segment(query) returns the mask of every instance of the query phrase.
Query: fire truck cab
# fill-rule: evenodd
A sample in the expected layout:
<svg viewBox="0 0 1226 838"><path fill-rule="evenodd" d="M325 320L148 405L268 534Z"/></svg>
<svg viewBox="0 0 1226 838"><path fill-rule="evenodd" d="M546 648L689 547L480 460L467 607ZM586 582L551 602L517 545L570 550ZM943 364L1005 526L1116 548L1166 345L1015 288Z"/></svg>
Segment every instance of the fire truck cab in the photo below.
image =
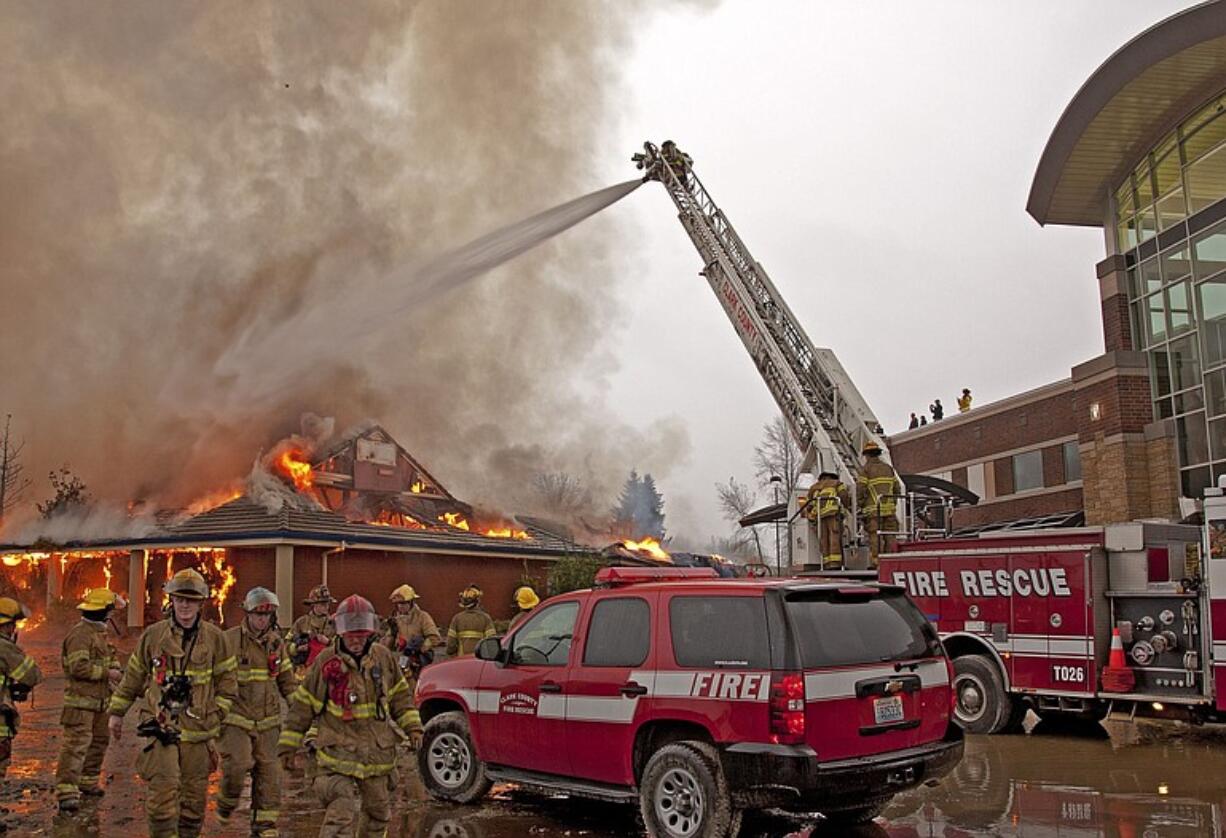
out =
<svg viewBox="0 0 1226 838"><path fill-rule="evenodd" d="M968 732L998 733L1019 727L1027 708L1040 714L1071 713L1102 719L1109 713L1181 719L1195 723L1226 720L1226 680L1220 681L1214 652L1226 659L1226 634L1215 644L1215 622L1226 633L1226 561L1218 575L1213 544L1198 526L1137 522L1106 526L1013 533L990 533L971 538L910 541L881 559L879 580L904 587L938 630L955 669L955 716ZM1220 496L1206 500L1206 516L1217 515L1223 556L1226 560L1226 499ZM1118 633L1119 645L1112 661L1113 637ZM1211 555L1207 572L1201 557Z"/></svg>

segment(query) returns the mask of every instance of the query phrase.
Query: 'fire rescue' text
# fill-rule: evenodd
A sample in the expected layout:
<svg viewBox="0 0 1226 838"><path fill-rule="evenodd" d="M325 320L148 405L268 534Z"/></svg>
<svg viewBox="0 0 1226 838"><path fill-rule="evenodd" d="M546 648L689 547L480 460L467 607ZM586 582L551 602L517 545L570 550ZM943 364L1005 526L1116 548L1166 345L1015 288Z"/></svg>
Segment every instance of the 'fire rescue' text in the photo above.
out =
<svg viewBox="0 0 1226 838"><path fill-rule="evenodd" d="M1066 597L1071 596L1065 568L1053 568L979 569L965 569L958 572L957 577L963 597L1051 596ZM892 578L894 584L905 587L912 596L945 597L950 596L946 571L894 571Z"/></svg>

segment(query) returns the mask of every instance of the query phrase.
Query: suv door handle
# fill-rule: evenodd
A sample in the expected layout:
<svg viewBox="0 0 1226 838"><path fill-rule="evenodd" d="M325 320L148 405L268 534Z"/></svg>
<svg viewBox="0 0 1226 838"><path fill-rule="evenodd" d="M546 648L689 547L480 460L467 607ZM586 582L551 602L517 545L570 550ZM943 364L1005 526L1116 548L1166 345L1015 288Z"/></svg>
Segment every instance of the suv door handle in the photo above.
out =
<svg viewBox="0 0 1226 838"><path fill-rule="evenodd" d="M554 682L542 682L539 687L539 693L562 693L562 685Z"/></svg>
<svg viewBox="0 0 1226 838"><path fill-rule="evenodd" d="M648 694L648 688L634 681L630 681L622 685L620 691L623 696L630 697L642 696Z"/></svg>

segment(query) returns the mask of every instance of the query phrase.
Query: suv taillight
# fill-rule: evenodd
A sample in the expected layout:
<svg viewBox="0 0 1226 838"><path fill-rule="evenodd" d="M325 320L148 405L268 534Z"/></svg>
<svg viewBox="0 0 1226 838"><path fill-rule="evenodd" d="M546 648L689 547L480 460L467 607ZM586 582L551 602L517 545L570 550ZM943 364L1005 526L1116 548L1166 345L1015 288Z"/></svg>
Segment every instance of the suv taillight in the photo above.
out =
<svg viewBox="0 0 1226 838"><path fill-rule="evenodd" d="M803 673L772 673L770 693L770 741L776 744L799 744L805 741L805 689Z"/></svg>

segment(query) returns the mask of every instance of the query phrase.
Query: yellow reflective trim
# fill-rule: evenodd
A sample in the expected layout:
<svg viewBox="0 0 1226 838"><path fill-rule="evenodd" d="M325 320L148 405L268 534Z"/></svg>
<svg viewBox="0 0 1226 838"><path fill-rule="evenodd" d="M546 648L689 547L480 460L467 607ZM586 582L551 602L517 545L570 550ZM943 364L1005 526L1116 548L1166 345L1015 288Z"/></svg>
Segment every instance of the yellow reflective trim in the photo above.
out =
<svg viewBox="0 0 1226 838"><path fill-rule="evenodd" d="M298 747L303 743L304 737L303 733L287 729L281 731L278 741L278 746Z"/></svg>
<svg viewBox="0 0 1226 838"><path fill-rule="evenodd" d="M87 661L90 657L90 650L86 649L78 650L69 654L63 658L63 661L66 666L77 660L86 659Z"/></svg>
<svg viewBox="0 0 1226 838"><path fill-rule="evenodd" d="M389 699L404 691L408 691L408 685L406 680L402 677L398 679L398 680L388 692L388 697Z"/></svg>
<svg viewBox="0 0 1226 838"><path fill-rule="evenodd" d="M459 637L463 639L479 639L487 636L487 630L481 631L463 631L459 632Z"/></svg>
<svg viewBox="0 0 1226 838"><path fill-rule="evenodd" d="M224 712L229 712L233 706L233 700L220 695L215 697L215 700L219 708Z"/></svg>
<svg viewBox="0 0 1226 838"><path fill-rule="evenodd" d="M133 703L133 699L129 699L123 698L118 695L112 696L108 709L108 712L113 715L124 715Z"/></svg>
<svg viewBox="0 0 1226 838"><path fill-rule="evenodd" d="M278 819L280 814L279 810L262 809L264 810L257 809L254 813L254 820L257 821L274 822Z"/></svg>
<svg viewBox="0 0 1226 838"><path fill-rule="evenodd" d="M394 768L394 764L370 763L361 763L354 761L338 759L321 750L316 755L319 764L335 772L360 779L365 779L390 773Z"/></svg>
<svg viewBox="0 0 1226 838"><path fill-rule="evenodd" d="M266 670L256 670L240 669L237 674L238 681L241 683L262 682L266 682L270 680L270 673Z"/></svg>
<svg viewBox="0 0 1226 838"><path fill-rule="evenodd" d="M223 674L231 670L236 669L238 665L236 657L231 656L214 665L213 670L218 674Z"/></svg>
<svg viewBox="0 0 1226 838"><path fill-rule="evenodd" d="M180 732L181 741L189 743L198 743L207 741L216 738L220 733L220 726L204 730L184 730Z"/></svg>
<svg viewBox="0 0 1226 838"><path fill-rule="evenodd" d="M129 657L127 665L127 669L142 675L148 673L149 671L143 660L139 659L135 654Z"/></svg>
<svg viewBox="0 0 1226 838"><path fill-rule="evenodd" d="M64 695L64 706L77 709L81 709L99 712L104 709L105 700L101 698L94 698L72 694L69 693Z"/></svg>
<svg viewBox="0 0 1226 838"><path fill-rule="evenodd" d="M4 724L0 724L0 739L8 739L13 738L14 732L8 726Z"/></svg>
<svg viewBox="0 0 1226 838"><path fill-rule="evenodd" d="M421 720L419 711L415 709L410 709L401 715L397 720L398 725L407 732L421 728Z"/></svg>
<svg viewBox="0 0 1226 838"><path fill-rule="evenodd" d="M255 729L255 723L251 720L239 714L232 712L228 712L222 720L221 724L237 727L246 731L250 731Z"/></svg>
<svg viewBox="0 0 1226 838"><path fill-rule="evenodd" d="M457 637L457 632L453 629L449 628L448 633L448 637L453 637L451 638Z"/></svg>
<svg viewBox="0 0 1226 838"><path fill-rule="evenodd" d="M279 716L273 716L256 722L255 727L257 731L264 731L279 727L281 723Z"/></svg>
<svg viewBox="0 0 1226 838"><path fill-rule="evenodd" d="M377 706L375 703L363 703L350 705L348 709L350 718L359 719L365 719L374 718ZM343 718L346 714L346 708L343 708L333 702L329 701L327 705L327 712L337 718Z"/></svg>
<svg viewBox="0 0 1226 838"><path fill-rule="evenodd" d="M291 694L290 699L306 705L311 708L316 713L322 712L324 706L324 702L317 698L307 690L305 686L300 686Z"/></svg>
<svg viewBox="0 0 1226 838"><path fill-rule="evenodd" d="M494 636L496 632L494 628L489 628L485 630L484 635L486 638Z"/></svg>
<svg viewBox="0 0 1226 838"><path fill-rule="evenodd" d="M10 674L10 679L15 680L20 680L34 668L35 662L33 658L27 655L22 661Z"/></svg>
<svg viewBox="0 0 1226 838"><path fill-rule="evenodd" d="M78 786L71 783L59 783L61 784L56 784L54 788L57 793L74 793L78 791Z"/></svg>

